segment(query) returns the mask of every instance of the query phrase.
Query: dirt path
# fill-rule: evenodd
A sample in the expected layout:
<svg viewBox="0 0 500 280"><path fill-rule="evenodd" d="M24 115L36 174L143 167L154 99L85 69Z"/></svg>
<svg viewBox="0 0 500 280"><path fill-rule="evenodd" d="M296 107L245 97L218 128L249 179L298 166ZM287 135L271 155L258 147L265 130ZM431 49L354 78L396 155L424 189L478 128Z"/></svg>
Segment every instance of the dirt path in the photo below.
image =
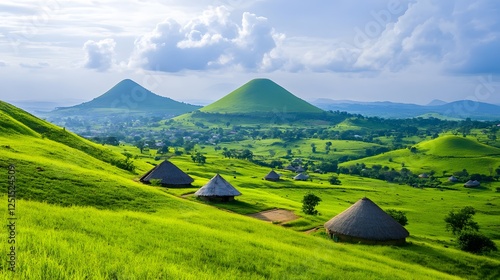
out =
<svg viewBox="0 0 500 280"><path fill-rule="evenodd" d="M275 209L273 210L269 210L260 212L253 214L249 214L248 216L262 220L277 223L283 223L297 219L298 218L300 218L291 211L286 210L282 209Z"/></svg>
<svg viewBox="0 0 500 280"><path fill-rule="evenodd" d="M310 234L315 232L319 230L320 228L321 227L316 227L311 229L303 232L306 234Z"/></svg>

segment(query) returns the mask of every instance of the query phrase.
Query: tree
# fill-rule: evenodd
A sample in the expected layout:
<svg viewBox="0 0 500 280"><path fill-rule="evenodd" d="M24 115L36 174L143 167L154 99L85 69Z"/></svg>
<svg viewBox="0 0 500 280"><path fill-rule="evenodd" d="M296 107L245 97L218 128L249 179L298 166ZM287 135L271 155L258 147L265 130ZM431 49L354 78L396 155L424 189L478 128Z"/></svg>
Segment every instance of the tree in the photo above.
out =
<svg viewBox="0 0 500 280"><path fill-rule="evenodd" d="M195 145L195 143L190 141L186 141L183 146L183 147L186 152L189 152L194 149Z"/></svg>
<svg viewBox="0 0 500 280"><path fill-rule="evenodd" d="M341 185L341 182L336 175L332 175L329 179L329 183L332 185Z"/></svg>
<svg viewBox="0 0 500 280"><path fill-rule="evenodd" d="M332 145L332 142L329 141L325 143L325 150L327 154L330 152L330 149Z"/></svg>
<svg viewBox="0 0 500 280"><path fill-rule="evenodd" d="M479 226L478 226L477 222L473 221L473 215L475 214L475 210L472 206L467 206L456 212L452 210L445 218L447 232L451 230L454 235L459 234L464 231L475 231L479 230Z"/></svg>
<svg viewBox="0 0 500 280"><path fill-rule="evenodd" d="M497 251L497 248L495 244L491 239L484 235L478 232L470 231L465 231L460 234L457 241L461 250L469 252L478 254L487 253L491 251Z"/></svg>
<svg viewBox="0 0 500 280"><path fill-rule="evenodd" d="M397 221L397 222L403 226L404 226L408 224L408 220L406 216L405 212L398 210L393 209L389 209L385 211L388 214Z"/></svg>
<svg viewBox="0 0 500 280"><path fill-rule="evenodd" d="M206 163L206 157L202 154L199 152L197 152L196 155L191 155L191 157L193 161L193 162L197 163L202 164Z"/></svg>
<svg viewBox="0 0 500 280"><path fill-rule="evenodd" d="M316 153L316 147L315 143L311 143L312 153Z"/></svg>
<svg viewBox="0 0 500 280"><path fill-rule="evenodd" d="M312 193L307 193L303 198L302 202L303 204L302 209L304 213L310 215L314 215L318 214L318 212L315 208L319 203L321 200L321 198Z"/></svg>
<svg viewBox="0 0 500 280"><path fill-rule="evenodd" d="M141 140L139 141L137 141L135 145L136 147L140 149L140 153L142 154L145 146L145 142Z"/></svg>

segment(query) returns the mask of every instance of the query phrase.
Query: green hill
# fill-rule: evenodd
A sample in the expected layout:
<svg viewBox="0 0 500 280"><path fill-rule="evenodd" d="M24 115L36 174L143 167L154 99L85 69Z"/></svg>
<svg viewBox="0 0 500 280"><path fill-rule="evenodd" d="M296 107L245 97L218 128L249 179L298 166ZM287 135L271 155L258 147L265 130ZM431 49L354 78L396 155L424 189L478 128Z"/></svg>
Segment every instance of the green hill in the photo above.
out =
<svg viewBox="0 0 500 280"><path fill-rule="evenodd" d="M445 212L474 202L482 229L498 243L498 211L492 203L499 196L494 193L475 193L473 202L465 191L416 190L389 185L368 178L342 177L343 185L333 187L324 183L329 175L318 174L312 182L297 182L285 178L279 185L262 180L259 175L269 171L246 160L226 159L215 153L207 154L207 165L194 164L188 154L169 159L196 179L193 188L171 189L144 185L134 180L153 166L145 162L152 159L134 159L136 173L121 169L106 162L125 158L118 152L129 151L138 155L135 148L121 146L113 147L97 145L35 117L11 105L0 102L0 170L6 177L9 164L15 164L17 191L16 211L17 225L16 238L17 260L15 274L7 270L9 264L4 260L0 274L1 279L333 279L414 279L416 274L421 279L498 279L499 255L477 256L462 252L455 248L444 228L441 215L424 215L437 208ZM336 243L326 237L323 230L309 234L293 230L313 224L319 226L366 194L373 198L384 208L398 208L408 212L411 236L408 245L403 247ZM180 198L171 193L188 194L208 181L215 172L220 172L244 194L233 204L203 204L192 197ZM301 218L281 226L237 214L263 208L287 208ZM301 200L304 194L312 190L322 197L319 216L301 214ZM7 177L2 183L0 199L7 201ZM7 256L10 251L9 246L0 246L0 254ZM9 213L6 208L0 215L7 222ZM232 208L232 213L218 208Z"/></svg>
<svg viewBox="0 0 500 280"><path fill-rule="evenodd" d="M324 111L295 96L291 93L271 80L267 79L254 79L245 84L217 101L200 109L200 111L210 113L233 113L238 114L263 112L268 113L320 113Z"/></svg>
<svg viewBox="0 0 500 280"><path fill-rule="evenodd" d="M496 156L500 156L500 149L480 143L473 139L457 136L447 135L428 141L423 142L416 145L417 149L421 150L427 154L436 156L447 157L473 157Z"/></svg>
<svg viewBox="0 0 500 280"><path fill-rule="evenodd" d="M63 115L67 116L72 114L81 115L92 113L101 115L104 114L135 113L146 113L159 112L170 115L178 115L198 109L201 107L176 101L166 97L159 96L143 87L130 79L125 79L100 96L90 101L75 106L56 109L51 115Z"/></svg>
<svg viewBox="0 0 500 280"><path fill-rule="evenodd" d="M416 173L429 172L433 169L439 176L444 172L447 174L465 169L470 173L477 173L490 175L490 168L496 169L500 164L500 149L480 143L473 139L450 135L446 135L432 140L422 142L414 146L416 150L405 149L397 150L378 155L344 163L342 165L347 166L359 163L364 163L369 166L378 164L400 170L403 166L411 170Z"/></svg>

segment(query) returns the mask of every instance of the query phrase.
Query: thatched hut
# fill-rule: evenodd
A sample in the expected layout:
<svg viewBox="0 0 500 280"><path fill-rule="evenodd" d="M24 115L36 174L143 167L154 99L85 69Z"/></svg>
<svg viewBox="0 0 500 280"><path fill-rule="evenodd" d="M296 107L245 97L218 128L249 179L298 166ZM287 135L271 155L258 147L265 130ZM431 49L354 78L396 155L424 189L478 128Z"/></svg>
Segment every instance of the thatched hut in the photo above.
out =
<svg viewBox="0 0 500 280"><path fill-rule="evenodd" d="M285 167L285 170L294 171L295 173L296 168L294 166L290 165L289 165Z"/></svg>
<svg viewBox="0 0 500 280"><path fill-rule="evenodd" d="M336 241L357 242L367 244L378 244L397 245L405 243L405 239L409 236L409 232L394 219L373 202L369 199L365 197L358 201L350 207L327 222L324 225L328 234Z"/></svg>
<svg viewBox="0 0 500 280"><path fill-rule="evenodd" d="M426 173L421 173L423 174L419 174L418 177L421 178L429 178L429 175Z"/></svg>
<svg viewBox="0 0 500 280"><path fill-rule="evenodd" d="M264 178L265 180L272 181L279 181L280 179L280 175L273 170L271 170Z"/></svg>
<svg viewBox="0 0 500 280"><path fill-rule="evenodd" d="M140 178L140 181L144 183L150 183L154 179L161 180L160 183L164 186L189 186L195 180L189 176L168 160L166 160L161 163L152 169L150 171Z"/></svg>
<svg viewBox="0 0 500 280"><path fill-rule="evenodd" d="M238 196L242 194L236 189L228 182L224 178L217 173L208 183L195 192L195 196L202 199L209 201L226 202L234 200L234 196Z"/></svg>
<svg viewBox="0 0 500 280"><path fill-rule="evenodd" d="M457 182L458 180L458 178L452 175L452 177L451 175L448 179L449 182Z"/></svg>
<svg viewBox="0 0 500 280"><path fill-rule="evenodd" d="M480 182L476 180L471 180L467 181L464 185L464 187L476 187L480 186Z"/></svg>
<svg viewBox="0 0 500 280"><path fill-rule="evenodd" d="M306 181L309 177L310 176L303 174L305 173L300 173L293 178L295 180L297 180Z"/></svg>
<svg viewBox="0 0 500 280"><path fill-rule="evenodd" d="M304 167L300 166L296 168L295 171L297 173L302 173L306 171Z"/></svg>

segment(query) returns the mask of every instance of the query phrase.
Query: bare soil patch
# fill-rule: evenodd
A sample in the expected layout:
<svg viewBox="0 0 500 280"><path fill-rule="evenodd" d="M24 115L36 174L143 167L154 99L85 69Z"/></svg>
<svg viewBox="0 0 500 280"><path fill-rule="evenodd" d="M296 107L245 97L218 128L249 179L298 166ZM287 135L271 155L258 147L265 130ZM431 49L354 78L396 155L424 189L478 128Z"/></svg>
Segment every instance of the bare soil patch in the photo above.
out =
<svg viewBox="0 0 500 280"><path fill-rule="evenodd" d="M276 209L272 210L269 210L256 213L252 214L249 214L248 216L262 220L277 223L283 223L297 219L298 218L300 218L291 211L282 209Z"/></svg>

